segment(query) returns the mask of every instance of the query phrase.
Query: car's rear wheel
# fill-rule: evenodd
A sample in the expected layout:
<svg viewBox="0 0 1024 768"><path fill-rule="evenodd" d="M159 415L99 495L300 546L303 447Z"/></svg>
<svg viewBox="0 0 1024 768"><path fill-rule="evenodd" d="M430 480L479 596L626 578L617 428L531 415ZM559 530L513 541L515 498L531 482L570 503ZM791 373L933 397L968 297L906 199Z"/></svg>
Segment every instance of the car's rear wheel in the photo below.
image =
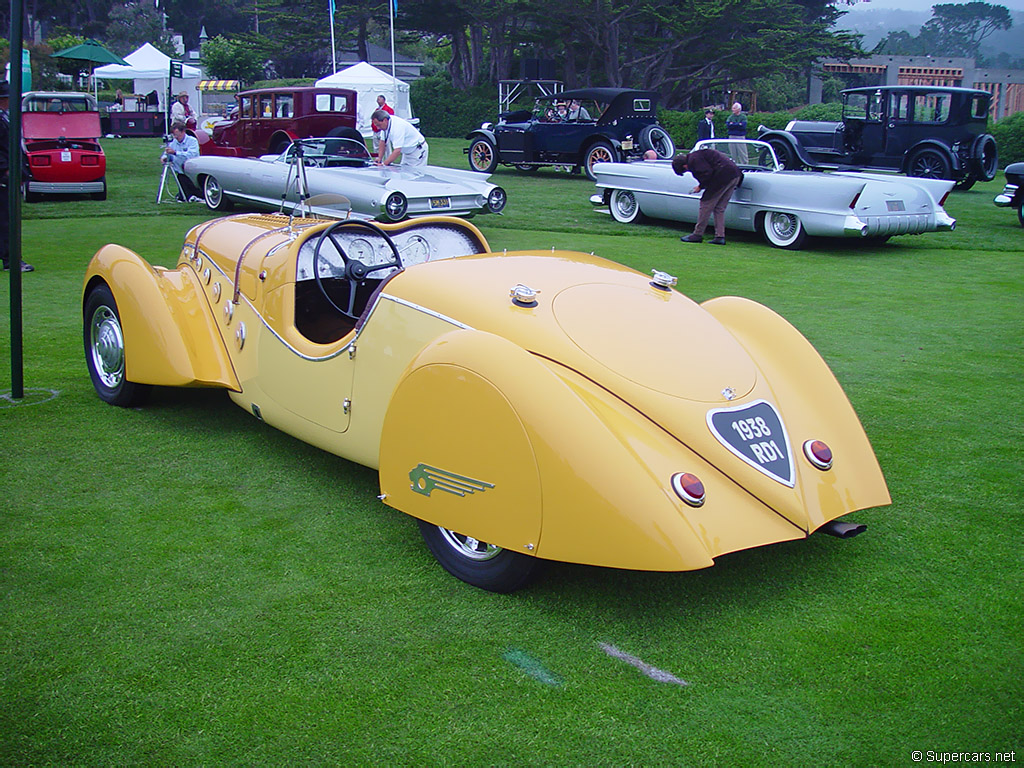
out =
<svg viewBox="0 0 1024 768"><path fill-rule="evenodd" d="M98 192L91 193L91 198L95 200L107 200L107 188L106 179L104 175L101 180L103 184L102 190Z"/></svg>
<svg viewBox="0 0 1024 768"><path fill-rule="evenodd" d="M223 190L217 179L211 175L206 175L203 181L203 194L205 202L209 209L217 211L226 211L231 209L232 205L230 200L223 194Z"/></svg>
<svg viewBox="0 0 1024 768"><path fill-rule="evenodd" d="M451 574L469 584L488 591L506 593L514 591L526 585L539 573L543 563L535 558L507 550L419 519L419 528L428 548L440 564Z"/></svg>
<svg viewBox="0 0 1024 768"><path fill-rule="evenodd" d="M770 139L767 143L771 146L781 167L785 170L799 170L801 166L795 151L787 142L780 139Z"/></svg>
<svg viewBox="0 0 1024 768"><path fill-rule="evenodd" d="M99 284L90 290L84 306L83 319L83 338L87 367L96 392L102 400L113 405L128 406L141 402L149 393L151 387L128 381L125 376L125 343L118 309L112 293L106 284Z"/></svg>
<svg viewBox="0 0 1024 768"><path fill-rule="evenodd" d="M615 162L617 159L615 151L610 143L603 141L599 141L592 145L586 153L583 166L589 179L596 180L596 176L592 166L602 162Z"/></svg>
<svg viewBox="0 0 1024 768"><path fill-rule="evenodd" d="M471 142L468 155L471 170L483 173L492 173L497 164L497 153L496 148L490 140L482 137L478 137Z"/></svg>
<svg viewBox="0 0 1024 768"><path fill-rule="evenodd" d="M947 158L939 150L926 148L917 151L912 157L908 166L908 175L913 177L943 179L952 179L951 167Z"/></svg>
<svg viewBox="0 0 1024 768"><path fill-rule="evenodd" d="M610 195L609 204L610 212L614 220L620 223L632 223L641 221L643 216L634 193L628 190L613 190Z"/></svg>
<svg viewBox="0 0 1024 768"><path fill-rule="evenodd" d="M640 147L645 151L650 150L655 151L659 159L671 159L675 154L675 147L674 142L669 134L660 125L648 125L641 132L639 136Z"/></svg>
<svg viewBox="0 0 1024 768"><path fill-rule="evenodd" d="M775 247L792 250L800 249L806 240L806 233L798 216L794 214L769 210L762 219L762 227L764 235L768 242Z"/></svg>

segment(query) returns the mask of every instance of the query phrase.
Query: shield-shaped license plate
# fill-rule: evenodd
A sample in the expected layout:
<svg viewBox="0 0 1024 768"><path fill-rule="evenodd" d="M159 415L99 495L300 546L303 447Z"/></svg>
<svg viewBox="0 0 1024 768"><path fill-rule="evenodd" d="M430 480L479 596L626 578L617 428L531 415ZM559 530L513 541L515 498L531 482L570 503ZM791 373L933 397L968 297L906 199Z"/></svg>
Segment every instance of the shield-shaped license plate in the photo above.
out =
<svg viewBox="0 0 1024 768"><path fill-rule="evenodd" d="M70 150L61 150L61 162L71 162L72 158L72 154Z"/></svg>
<svg viewBox="0 0 1024 768"><path fill-rule="evenodd" d="M450 198L446 197L431 197L430 200L430 205L431 209L450 208Z"/></svg>
<svg viewBox="0 0 1024 768"><path fill-rule="evenodd" d="M795 485L792 453L785 428L775 408L766 400L759 400L753 403L736 407L711 410L707 414L707 422L710 430L719 441L734 454L759 471L790 488Z"/></svg>

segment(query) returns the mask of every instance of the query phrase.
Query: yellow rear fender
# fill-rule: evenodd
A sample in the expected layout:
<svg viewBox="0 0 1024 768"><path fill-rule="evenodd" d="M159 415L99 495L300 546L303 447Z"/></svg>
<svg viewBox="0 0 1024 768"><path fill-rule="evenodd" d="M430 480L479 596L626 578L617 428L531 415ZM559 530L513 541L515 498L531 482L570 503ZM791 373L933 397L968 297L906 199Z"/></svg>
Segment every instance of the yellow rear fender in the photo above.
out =
<svg viewBox="0 0 1024 768"><path fill-rule="evenodd" d="M553 560L643 570L688 570L711 566L713 557L722 552L804 536L803 532L766 508L646 418L583 377L529 353L499 336L472 330L457 330L440 337L417 356L400 379L385 416L380 449L380 481L385 503L415 517L509 550ZM685 471L698 473L714 501L699 510L686 506L672 490L672 474Z"/></svg>
<svg viewBox="0 0 1024 768"><path fill-rule="evenodd" d="M240 388L214 314L197 275L186 263L173 270L152 266L132 251L119 245L106 245L92 258L86 273L83 292L83 309L91 293L101 285L108 287L115 300L124 342L125 378L133 383L171 386L220 386L236 390Z"/></svg>
<svg viewBox="0 0 1024 768"><path fill-rule="evenodd" d="M891 499L876 457L861 423L842 388L825 361L801 333L778 314L761 304L740 297L721 297L704 302L701 306L722 323L749 353L772 392L793 443L793 451L799 457L805 440L821 440L828 444L834 457L832 468L826 473L818 472L802 460L796 462L804 486L819 485L819 510L811 523L811 529L850 511L890 504Z"/></svg>

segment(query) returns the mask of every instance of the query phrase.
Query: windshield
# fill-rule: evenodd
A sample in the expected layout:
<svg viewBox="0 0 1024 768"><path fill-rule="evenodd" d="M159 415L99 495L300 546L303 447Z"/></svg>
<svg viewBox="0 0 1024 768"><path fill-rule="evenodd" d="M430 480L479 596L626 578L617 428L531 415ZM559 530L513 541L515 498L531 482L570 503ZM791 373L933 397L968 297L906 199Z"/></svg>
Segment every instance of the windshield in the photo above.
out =
<svg viewBox="0 0 1024 768"><path fill-rule="evenodd" d="M742 171L775 171L780 169L772 147L765 142L749 140L707 140L697 143L697 149L711 148L717 150L729 156Z"/></svg>
<svg viewBox="0 0 1024 768"><path fill-rule="evenodd" d="M332 167L361 167L369 163L372 159L365 144L356 140L342 137L329 137L306 139L290 144L280 158L286 162L293 162L300 150L304 161L308 165L327 168Z"/></svg>

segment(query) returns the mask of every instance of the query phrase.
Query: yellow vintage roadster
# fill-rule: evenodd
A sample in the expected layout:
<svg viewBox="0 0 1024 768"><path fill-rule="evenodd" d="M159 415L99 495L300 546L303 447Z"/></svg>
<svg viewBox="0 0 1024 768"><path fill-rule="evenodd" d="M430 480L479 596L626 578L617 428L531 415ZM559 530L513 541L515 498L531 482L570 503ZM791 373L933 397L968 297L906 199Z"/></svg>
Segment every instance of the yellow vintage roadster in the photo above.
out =
<svg viewBox="0 0 1024 768"><path fill-rule="evenodd" d="M135 404L154 386L219 387L253 416L324 450L379 470L382 502L417 519L427 545L444 568L466 582L491 591L513 591L528 582L545 559L640 570L679 571L708 567L722 553L804 537L820 529L847 538L864 527L836 520L851 511L890 503L885 481L859 420L826 364L800 333L770 309L742 298L724 297L697 304L674 289L675 278L655 270L648 276L588 254L554 251L492 252L480 230L459 218L429 217L393 224L244 215L210 221L189 231L175 269L152 266L127 248L108 244L92 258L83 284L84 342L88 370L100 398L115 405Z"/></svg>

